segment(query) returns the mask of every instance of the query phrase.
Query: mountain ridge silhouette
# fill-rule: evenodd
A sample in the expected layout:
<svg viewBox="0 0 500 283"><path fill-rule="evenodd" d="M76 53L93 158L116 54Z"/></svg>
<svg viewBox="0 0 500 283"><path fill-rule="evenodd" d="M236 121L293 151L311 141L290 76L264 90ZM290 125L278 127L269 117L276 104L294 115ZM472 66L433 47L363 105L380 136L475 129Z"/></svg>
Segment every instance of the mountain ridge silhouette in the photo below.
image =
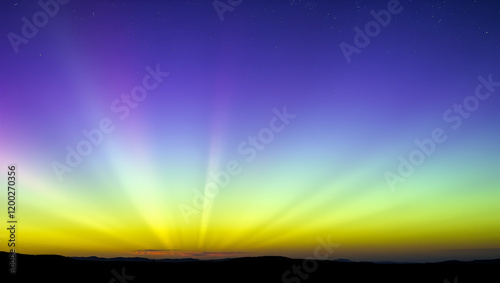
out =
<svg viewBox="0 0 500 283"><path fill-rule="evenodd" d="M13 275L8 273L8 263L9 253L0 251L0 260L4 267L0 269L0 282L34 282L42 280L50 280L50 282L104 282L117 283L168 282L203 282L207 281L224 282L272 282L295 283L336 282L368 282L379 281L387 283L396 282L437 282L441 283L450 278L458 278L459 283L498 281L500 266L500 259L466 261L449 261L433 263L398 263L356 262L344 259L332 260L312 260L296 259L278 256L229 258L220 260L179 259L168 259L156 260L137 257L133 258L118 258L80 257L74 258L57 255L33 255L17 254L17 273ZM303 273L297 273L297 269L301 269Z"/></svg>

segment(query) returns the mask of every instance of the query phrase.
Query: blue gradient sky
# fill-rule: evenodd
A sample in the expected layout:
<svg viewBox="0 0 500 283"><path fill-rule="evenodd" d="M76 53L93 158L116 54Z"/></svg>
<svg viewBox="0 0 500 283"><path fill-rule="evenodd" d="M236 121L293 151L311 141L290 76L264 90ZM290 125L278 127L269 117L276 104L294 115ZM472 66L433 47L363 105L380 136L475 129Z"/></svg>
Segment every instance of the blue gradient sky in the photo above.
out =
<svg viewBox="0 0 500 283"><path fill-rule="evenodd" d="M474 93L480 76L500 82L500 4L495 1L400 1L402 12L392 15L390 23L348 63L339 46L342 42L354 45L355 25L363 29L373 18L369 11L387 9L387 1L243 1L220 20L211 1L92 1L62 3L54 17L15 52L7 34L22 35L23 17L30 19L42 8L34 1L5 1L0 4L0 55L0 153L3 168L14 162L19 168L19 216L25 231L18 252L72 255L131 256L138 254L154 257L201 255L216 257L236 253L306 257L314 250L316 238L329 236L341 245L334 257L373 260L430 260L490 258L499 256L500 184L498 179L500 87L493 91L457 129L443 119L444 112ZM64 163L67 145L73 148L85 138L80 131L97 128L104 117L110 119L116 128L60 182L51 164L55 161ZM414 139L429 139L434 128L442 128L447 137L411 176L391 190L384 173L397 173L400 155L406 158L417 148ZM141 84L148 67L170 73L123 121L111 108L112 102ZM238 162L242 173L231 177L230 183L186 220L178 206L184 204L193 208L194 190L204 191L212 172L222 171L232 159ZM295 116L250 163L238 150L240 144L270 125L274 108L282 112L284 107Z"/></svg>

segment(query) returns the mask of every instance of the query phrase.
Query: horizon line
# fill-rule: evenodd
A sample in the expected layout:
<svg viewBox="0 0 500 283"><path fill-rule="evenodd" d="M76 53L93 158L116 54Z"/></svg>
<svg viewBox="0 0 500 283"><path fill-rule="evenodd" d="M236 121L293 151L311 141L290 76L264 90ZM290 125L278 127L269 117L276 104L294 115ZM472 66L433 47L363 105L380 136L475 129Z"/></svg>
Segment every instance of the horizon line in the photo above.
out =
<svg viewBox="0 0 500 283"><path fill-rule="evenodd" d="M92 261L92 258L100 259L104 261L110 261L118 259L134 261L144 260L149 261L181 261L185 260L190 261L219 261L249 258L267 258L271 257L276 258L281 258L293 260L305 260L309 258L294 258L285 256L275 255L249 256L219 258L202 259L192 257L178 258L153 258L137 256L133 257L111 257L89 256L68 256L57 254L35 254L17 253L16 251L15 255L32 256L57 256L79 260L87 260ZM500 257L495 258L485 258L469 260L463 260L453 259L433 261L405 261L383 260L373 261L375 260L353 260L344 258L330 259L313 259L317 261L324 261L344 263L376 263L399 264L414 264L437 263L455 262L468 263L479 261L500 261ZM8 251L0 251L1 253L12 254Z"/></svg>

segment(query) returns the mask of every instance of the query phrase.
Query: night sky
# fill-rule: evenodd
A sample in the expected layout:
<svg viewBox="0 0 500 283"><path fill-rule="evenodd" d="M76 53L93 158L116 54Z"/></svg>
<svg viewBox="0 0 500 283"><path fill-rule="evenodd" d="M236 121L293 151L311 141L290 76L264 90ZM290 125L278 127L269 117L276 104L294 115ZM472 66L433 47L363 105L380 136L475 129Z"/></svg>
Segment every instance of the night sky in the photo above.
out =
<svg viewBox="0 0 500 283"><path fill-rule="evenodd" d="M120 256L217 258L222 257L276 255L299 258L311 256L322 238L338 244L331 259L421 261L486 259L500 257L500 130L500 1L453 1L253 1L247 0L195 1L69 0L6 1L0 2L0 129L1 183L7 183L7 165L16 164L18 173L18 253L113 257ZM7 193L3 191L0 208L6 211ZM9 234L0 233L0 243L5 243Z"/></svg>

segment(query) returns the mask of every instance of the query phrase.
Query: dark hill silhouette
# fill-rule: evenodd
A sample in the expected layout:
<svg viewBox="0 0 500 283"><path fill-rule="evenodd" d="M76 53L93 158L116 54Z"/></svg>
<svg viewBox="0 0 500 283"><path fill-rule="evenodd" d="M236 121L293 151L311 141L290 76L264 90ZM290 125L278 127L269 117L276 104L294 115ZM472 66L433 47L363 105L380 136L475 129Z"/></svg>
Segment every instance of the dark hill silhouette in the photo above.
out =
<svg viewBox="0 0 500 283"><path fill-rule="evenodd" d="M54 255L29 255L17 254L18 267L17 274L13 276L8 273L8 253L0 251L0 258L3 266L0 270L0 282L83 282L87 283L100 282L124 283L157 282L256 282L283 282L283 274L288 271L289 275L285 277L285 283L314 282L389 282L405 283L412 282L443 283L445 279L449 282L454 282L454 278L458 278L458 282L500 282L500 259L494 260L480 260L469 262L452 261L436 263L404 263L396 264L386 263L354 262L344 259L337 261L316 261L317 265L314 271L306 272L303 267L304 260L281 257L249 257L220 260L153 260L141 258L126 258L104 259L95 257L81 258L72 258ZM293 266L300 266L303 278L293 273ZM315 267L313 262L308 262L305 267L310 268ZM125 279L117 278L125 275Z"/></svg>

